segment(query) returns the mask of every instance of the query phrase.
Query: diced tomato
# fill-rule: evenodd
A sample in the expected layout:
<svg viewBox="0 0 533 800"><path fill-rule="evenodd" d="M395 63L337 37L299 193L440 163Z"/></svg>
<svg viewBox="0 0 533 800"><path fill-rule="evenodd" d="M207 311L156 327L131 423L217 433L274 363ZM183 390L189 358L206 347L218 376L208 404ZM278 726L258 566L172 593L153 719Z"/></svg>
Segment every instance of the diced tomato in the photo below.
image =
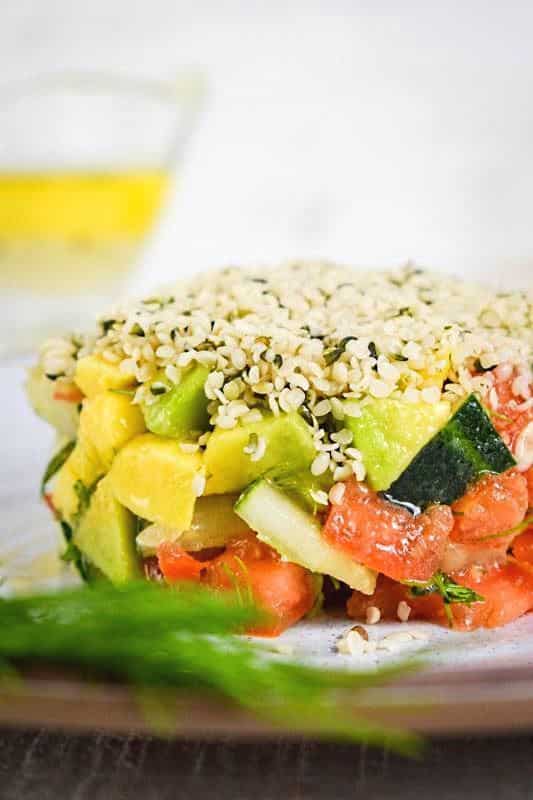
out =
<svg viewBox="0 0 533 800"><path fill-rule="evenodd" d="M311 574L299 565L280 561L275 551L260 542L255 537L249 536L229 544L225 552L208 563L202 579L205 583L219 589L234 589L244 593L248 592L259 607L268 614L268 621L247 631L256 635L275 636L295 623L311 610L316 599Z"/></svg>
<svg viewBox="0 0 533 800"><path fill-rule="evenodd" d="M59 401L71 403L81 403L84 397L83 393L79 389L74 383L70 384L59 384L53 394L53 399Z"/></svg>
<svg viewBox="0 0 533 800"><path fill-rule="evenodd" d="M347 601L347 612L349 617L358 620L365 621L368 608L373 607L378 608L383 619L388 620L398 619L397 614L398 604L403 600L409 600L409 594L406 586L383 575L379 575L377 581L375 590L372 595L365 595L355 590Z"/></svg>
<svg viewBox="0 0 533 800"><path fill-rule="evenodd" d="M143 571L146 579L150 581L156 582L160 582L164 581L164 577L162 572L160 568L158 558L155 556L149 556L143 560Z"/></svg>
<svg viewBox="0 0 533 800"><path fill-rule="evenodd" d="M493 371L494 381L494 387L496 394L497 402L494 402L494 395L489 393L488 400L492 410L491 422L513 452L516 439L519 434L533 418L533 407L525 406L525 398L516 396L513 392L513 383L518 374L514 370L506 377L498 377L501 373L501 367ZM533 394L533 385L530 384L530 389Z"/></svg>
<svg viewBox="0 0 533 800"><path fill-rule="evenodd" d="M515 559L519 562L524 562L533 565L533 525L518 536L514 541L512 547L512 552Z"/></svg>
<svg viewBox="0 0 533 800"><path fill-rule="evenodd" d="M450 576L456 583L469 587L484 598L484 602L475 602L471 604L455 603L448 606L452 616L454 629L463 630L470 630L482 627L489 628L502 626L518 618L533 608L533 570L513 561L487 568L475 566ZM411 608L410 620L423 619L445 625L449 624L442 598L436 593L420 597L413 597L408 587L380 576L375 592L370 598L355 591L348 603L347 610L350 617L364 620L368 606L375 606L379 608L384 619L397 619L397 608L400 601L405 600Z"/></svg>
<svg viewBox="0 0 533 800"><path fill-rule="evenodd" d="M533 467L532 467L524 473L526 480L528 488L528 506L533 509Z"/></svg>
<svg viewBox="0 0 533 800"><path fill-rule="evenodd" d="M315 599L315 591L311 575L306 569L294 564L280 561L276 552L250 534L230 542L222 553L215 551L202 553L202 558L193 558L178 545L170 542L162 543L158 548L156 565L153 559L146 563L147 576L153 579L163 578L169 582L197 580L218 590L234 590L246 595L267 613L268 620L247 632L252 634L270 636L277 635L303 617L313 606Z"/></svg>
<svg viewBox="0 0 533 800"><path fill-rule="evenodd" d="M415 517L407 510L389 502L355 481L348 480L341 504L331 506L322 533L328 541L348 554L355 560L396 580L428 580L439 567L453 523L453 516L449 506L435 506Z"/></svg>
<svg viewBox="0 0 533 800"><path fill-rule="evenodd" d="M469 606L464 604L455 604L451 606L455 627L466 630L481 627L491 628L502 626L520 617L533 607L533 572L510 560L509 562L486 570L473 567L465 573L453 576L457 582L472 589L484 598L484 603L474 603Z"/></svg>
<svg viewBox="0 0 533 800"><path fill-rule="evenodd" d="M43 498L47 506L52 513L54 517L57 517L57 510L53 502L53 497L52 493L47 492L43 494Z"/></svg>
<svg viewBox="0 0 533 800"><path fill-rule="evenodd" d="M178 545L172 542L164 542L159 545L157 555L159 567L165 579L169 582L173 582L185 580L199 580L204 564L198 561L191 556Z"/></svg>
<svg viewBox="0 0 533 800"><path fill-rule="evenodd" d="M455 521L450 537L452 541L465 544L475 544L483 540L483 547L506 550L514 537L513 533L507 537L498 537L497 534L507 531L520 524L526 515L528 504L528 492L526 479L515 468L499 475L485 475L470 488L465 495L452 505Z"/></svg>

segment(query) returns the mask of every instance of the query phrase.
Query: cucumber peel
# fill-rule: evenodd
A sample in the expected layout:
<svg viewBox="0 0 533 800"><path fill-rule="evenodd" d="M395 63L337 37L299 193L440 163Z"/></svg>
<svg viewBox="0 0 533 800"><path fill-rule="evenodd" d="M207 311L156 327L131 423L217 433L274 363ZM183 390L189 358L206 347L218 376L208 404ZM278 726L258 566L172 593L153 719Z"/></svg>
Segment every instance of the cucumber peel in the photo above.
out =
<svg viewBox="0 0 533 800"><path fill-rule="evenodd" d="M487 413L475 395L471 394L459 407L447 423L419 452L400 476L385 493L387 498L400 503L409 503L422 508L437 503L449 505L465 494L470 483L487 473L502 473L516 464L511 453L494 427Z"/></svg>

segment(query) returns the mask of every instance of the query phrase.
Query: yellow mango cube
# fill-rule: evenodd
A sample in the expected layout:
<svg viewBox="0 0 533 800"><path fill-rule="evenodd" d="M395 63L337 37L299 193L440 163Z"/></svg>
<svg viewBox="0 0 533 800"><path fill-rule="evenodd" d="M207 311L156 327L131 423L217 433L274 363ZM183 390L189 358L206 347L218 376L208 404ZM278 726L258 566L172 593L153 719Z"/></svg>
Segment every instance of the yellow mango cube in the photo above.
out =
<svg viewBox="0 0 533 800"><path fill-rule="evenodd" d="M70 457L62 467L56 476L52 493L52 500L54 507L65 521L70 522L78 509L79 499L74 488L76 481L80 479L70 463Z"/></svg>
<svg viewBox="0 0 533 800"><path fill-rule="evenodd" d="M113 364L106 361L98 355L89 355L78 360L75 371L74 380L77 385L86 397L91 398L107 390L114 389L126 389L134 386L135 382L134 376L126 374L120 371L118 364Z"/></svg>
<svg viewBox="0 0 533 800"><path fill-rule="evenodd" d="M169 527L179 531L189 530L191 524L197 493L196 479L203 474L202 457L197 453L189 454L182 451L178 442L151 434L145 434L130 441L117 455L108 474L114 494L117 500L140 517Z"/></svg>
<svg viewBox="0 0 533 800"><path fill-rule="evenodd" d="M74 449L58 474L53 492L53 502L60 513L68 522L77 510L78 500L74 487L75 481L81 481L88 489L103 475L108 471L117 452L131 439L145 431L144 418L139 408L131 404L131 398L108 391L85 400L81 412L77 441Z"/></svg>
<svg viewBox="0 0 533 800"><path fill-rule="evenodd" d="M84 401L80 417L77 448L82 448L86 451L88 458L95 461L100 466L102 474L108 471L116 454L128 441L146 430L144 417L139 407L132 404L130 397L109 391L105 391Z"/></svg>

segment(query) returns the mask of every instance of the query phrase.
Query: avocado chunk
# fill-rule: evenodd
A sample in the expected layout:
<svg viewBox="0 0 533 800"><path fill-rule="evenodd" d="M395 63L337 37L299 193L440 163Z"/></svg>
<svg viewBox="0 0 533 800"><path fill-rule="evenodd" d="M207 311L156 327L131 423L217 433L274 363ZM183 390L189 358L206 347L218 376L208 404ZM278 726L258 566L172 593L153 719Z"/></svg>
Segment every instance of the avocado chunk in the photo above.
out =
<svg viewBox="0 0 533 800"><path fill-rule="evenodd" d="M140 577L141 571L135 545L135 517L114 498L109 477L105 476L99 483L91 498L89 507L82 517L80 523L73 536L74 543L91 564L111 581L118 584Z"/></svg>
<svg viewBox="0 0 533 800"><path fill-rule="evenodd" d="M362 454L369 482L372 488L377 491L388 489L404 470L414 457L441 428L445 425L451 414L451 406L447 401L441 401L434 404L420 403L410 403L397 399L384 398L374 400L361 408L361 417L344 417L343 425L353 433L353 444Z"/></svg>
<svg viewBox="0 0 533 800"><path fill-rule="evenodd" d="M196 498L198 493L195 479L203 473L201 456L197 453L184 453L177 441L152 434L144 434L130 441L116 456L109 473L110 482L117 500L133 512L144 519L181 531L188 530L191 526Z"/></svg>
<svg viewBox="0 0 533 800"><path fill-rule="evenodd" d="M309 473L311 463L316 455L311 429L297 412L265 416L260 422L238 426L232 429L216 429L209 438L204 456L204 461L208 478L205 494L222 494L240 491L254 480L267 473L271 474L273 478ZM264 447L264 452L260 458L254 461L254 453L244 451L253 449L255 442L258 448Z"/></svg>
<svg viewBox="0 0 533 800"><path fill-rule="evenodd" d="M170 388L153 403L149 405L143 404L142 408L147 427L151 432L161 436L182 439L188 438L195 433L203 432L207 429L209 421L207 410L208 400L204 391L205 382L209 374L209 370L203 365L197 364L187 371L179 384ZM164 386L166 381L154 381L153 386Z"/></svg>
<svg viewBox="0 0 533 800"><path fill-rule="evenodd" d="M274 549L284 558L293 563L301 565L315 573L329 575L348 584L352 588L369 595L373 593L376 585L376 573L355 561L339 549L332 546L322 535L320 521L303 509L281 490L266 480L258 480L245 490L235 505L235 511L257 534L258 538Z"/></svg>

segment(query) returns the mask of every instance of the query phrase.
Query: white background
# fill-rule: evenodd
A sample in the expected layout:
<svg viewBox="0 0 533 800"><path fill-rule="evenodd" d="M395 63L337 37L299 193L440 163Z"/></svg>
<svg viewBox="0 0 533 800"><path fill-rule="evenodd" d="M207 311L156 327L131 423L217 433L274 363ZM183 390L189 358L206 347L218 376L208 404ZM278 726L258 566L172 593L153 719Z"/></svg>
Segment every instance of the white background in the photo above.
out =
<svg viewBox="0 0 533 800"><path fill-rule="evenodd" d="M511 276L515 282L530 282L533 259L533 4L529 2L418 2L326 0L311 2L188 0L0 0L0 77L6 79L65 69L115 70L138 75L170 77L182 66L204 67L211 85L209 104L186 157L179 188L145 257L145 281L229 262L270 261L293 256L325 256L363 265L392 265L409 258L458 273Z"/></svg>

